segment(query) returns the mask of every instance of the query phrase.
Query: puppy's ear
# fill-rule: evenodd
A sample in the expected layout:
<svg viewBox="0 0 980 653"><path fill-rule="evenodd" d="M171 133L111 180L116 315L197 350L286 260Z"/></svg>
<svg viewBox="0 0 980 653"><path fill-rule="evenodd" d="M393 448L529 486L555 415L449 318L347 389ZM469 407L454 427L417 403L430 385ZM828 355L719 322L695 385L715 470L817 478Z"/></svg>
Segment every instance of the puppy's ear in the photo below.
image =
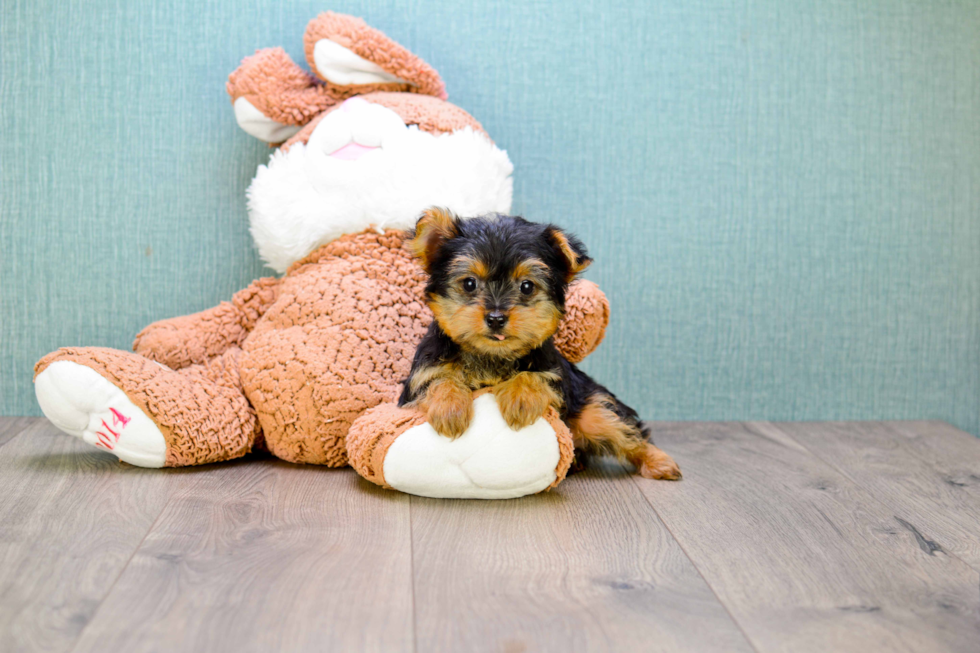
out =
<svg viewBox="0 0 980 653"><path fill-rule="evenodd" d="M566 283L570 282L590 265L593 259L589 257L584 245L574 235L566 234L557 227L550 226L545 229L545 237L548 242L559 254L564 266Z"/></svg>
<svg viewBox="0 0 980 653"><path fill-rule="evenodd" d="M446 241L459 235L459 220L457 216L448 210L440 207L431 207L425 211L417 221L413 237L407 244L409 251L419 260L427 273L431 273L431 267L440 249Z"/></svg>

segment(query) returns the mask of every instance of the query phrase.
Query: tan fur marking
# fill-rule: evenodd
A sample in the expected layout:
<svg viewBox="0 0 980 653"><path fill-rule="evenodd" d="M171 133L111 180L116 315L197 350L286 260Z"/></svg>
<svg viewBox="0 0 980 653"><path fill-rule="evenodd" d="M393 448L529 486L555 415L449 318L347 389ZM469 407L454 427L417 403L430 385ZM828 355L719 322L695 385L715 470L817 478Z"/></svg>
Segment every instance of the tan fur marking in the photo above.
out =
<svg viewBox="0 0 980 653"><path fill-rule="evenodd" d="M543 277L543 273L547 270L547 266L540 260L535 258L519 262L511 272L511 276L516 282L526 278L539 279Z"/></svg>
<svg viewBox="0 0 980 653"><path fill-rule="evenodd" d="M463 343L483 333L485 329L485 312L481 305L465 304L445 296L438 296L431 299L429 305L439 325L446 334L456 342Z"/></svg>
<svg viewBox="0 0 980 653"><path fill-rule="evenodd" d="M516 306L511 310L505 333L521 340L526 346L524 353L539 346L557 331L562 315L558 307L549 301L540 301L528 306Z"/></svg>
<svg viewBox="0 0 980 653"><path fill-rule="evenodd" d="M646 451L641 458L631 461L636 467L639 474L645 478L667 480L679 480L683 476L676 462L666 453L652 444L646 442Z"/></svg>
<svg viewBox="0 0 980 653"><path fill-rule="evenodd" d="M468 427L473 418L472 392L457 380L452 378L441 378L432 382L420 403L420 407L426 412L430 425L441 435L454 439L462 435Z"/></svg>
<svg viewBox="0 0 980 653"><path fill-rule="evenodd" d="M458 217L446 209L438 207L431 207L425 211L417 221L414 236L406 245L411 254L419 259L423 267L427 272L431 272L431 264L439 249L445 241L456 235Z"/></svg>
<svg viewBox="0 0 980 653"><path fill-rule="evenodd" d="M579 255L573 250L565 234L555 229L551 234L552 239L566 260L568 265L568 273L565 280L570 281L576 276L585 270L591 264L591 259L580 259Z"/></svg>
<svg viewBox="0 0 980 653"><path fill-rule="evenodd" d="M471 274L482 279L486 279L489 275L489 270L486 264L482 261L474 259L470 263L469 269Z"/></svg>
<svg viewBox="0 0 980 653"><path fill-rule="evenodd" d="M544 415L550 405L559 408L562 404L562 398L555 390L552 383L558 381L558 375L551 372L521 372L502 383L494 390L503 417L507 424L515 430L523 428L532 424Z"/></svg>
<svg viewBox="0 0 980 653"><path fill-rule="evenodd" d="M461 287L463 280L470 277L476 277L482 280L486 279L489 274L489 269L486 263L478 259L465 255L458 255L453 261L450 269L453 276L455 276L455 282Z"/></svg>

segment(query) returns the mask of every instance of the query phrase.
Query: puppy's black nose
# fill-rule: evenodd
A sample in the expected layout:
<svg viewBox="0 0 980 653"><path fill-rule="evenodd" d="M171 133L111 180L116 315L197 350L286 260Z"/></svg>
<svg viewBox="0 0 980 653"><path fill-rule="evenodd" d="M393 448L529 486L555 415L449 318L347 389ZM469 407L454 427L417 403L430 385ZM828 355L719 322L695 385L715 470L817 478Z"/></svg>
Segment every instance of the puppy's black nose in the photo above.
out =
<svg viewBox="0 0 980 653"><path fill-rule="evenodd" d="M485 320L486 324L492 329L497 330L502 329L505 325L508 319L508 315L498 312L491 312L486 315Z"/></svg>

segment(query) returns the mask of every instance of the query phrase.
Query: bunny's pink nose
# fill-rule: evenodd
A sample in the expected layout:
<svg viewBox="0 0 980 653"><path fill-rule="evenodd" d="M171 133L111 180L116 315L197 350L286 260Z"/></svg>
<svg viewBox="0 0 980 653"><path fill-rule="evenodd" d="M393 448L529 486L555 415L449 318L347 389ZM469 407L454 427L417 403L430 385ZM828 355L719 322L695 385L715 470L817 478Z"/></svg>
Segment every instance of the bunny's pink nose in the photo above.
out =
<svg viewBox="0 0 980 653"><path fill-rule="evenodd" d="M331 153L329 156L336 159L349 161L353 161L358 159L365 154L379 148L361 145L354 142L348 144Z"/></svg>

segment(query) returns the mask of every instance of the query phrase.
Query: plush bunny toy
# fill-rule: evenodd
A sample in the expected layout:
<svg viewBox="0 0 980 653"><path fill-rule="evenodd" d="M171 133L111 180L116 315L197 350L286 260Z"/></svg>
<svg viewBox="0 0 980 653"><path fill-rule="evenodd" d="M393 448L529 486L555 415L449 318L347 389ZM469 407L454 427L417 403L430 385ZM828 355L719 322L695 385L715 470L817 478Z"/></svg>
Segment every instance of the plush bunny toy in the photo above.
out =
<svg viewBox="0 0 980 653"><path fill-rule="evenodd" d="M280 146L256 175L247 193L251 232L261 257L281 276L260 279L212 309L151 324L135 337L134 353L100 347L64 348L43 357L35 367L35 391L44 414L59 428L136 466L153 467L197 465L241 457L254 449L265 449L283 460L336 467L351 464L371 482L424 496L499 498L522 496L552 487L564 477L573 456L570 432L554 412L516 433L503 422L491 390L475 397L475 417L469 430L455 441L437 435L420 414L394 406L417 344L432 318L423 300L424 272L403 247L403 233L429 205L445 206L464 216L510 211L512 163L468 113L447 102L443 83L432 67L357 18L326 12L310 22L304 35L306 58L316 77L299 68L279 47L258 51L229 76L228 89L239 125L251 135ZM581 280L572 286L556 343L568 360L579 361L600 343L608 318L608 304L597 286Z"/></svg>

